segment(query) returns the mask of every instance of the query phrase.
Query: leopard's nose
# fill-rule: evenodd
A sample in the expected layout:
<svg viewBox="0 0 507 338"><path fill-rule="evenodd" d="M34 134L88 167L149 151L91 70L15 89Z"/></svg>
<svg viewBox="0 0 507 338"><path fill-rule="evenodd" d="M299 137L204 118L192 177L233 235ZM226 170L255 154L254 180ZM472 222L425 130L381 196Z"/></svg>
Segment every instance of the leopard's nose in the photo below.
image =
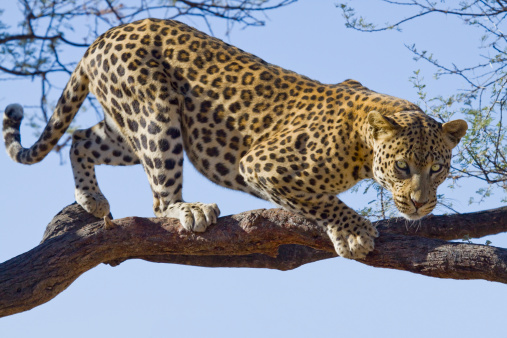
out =
<svg viewBox="0 0 507 338"><path fill-rule="evenodd" d="M416 208L417 209L418 209L425 205L427 203L423 202L422 203L413 199L411 200L414 205Z"/></svg>

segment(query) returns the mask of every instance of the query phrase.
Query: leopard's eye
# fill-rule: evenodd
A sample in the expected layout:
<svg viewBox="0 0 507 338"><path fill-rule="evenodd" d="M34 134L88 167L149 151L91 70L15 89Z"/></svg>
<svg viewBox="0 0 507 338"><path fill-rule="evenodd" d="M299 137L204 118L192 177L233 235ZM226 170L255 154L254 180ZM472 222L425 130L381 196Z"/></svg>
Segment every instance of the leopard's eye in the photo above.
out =
<svg viewBox="0 0 507 338"><path fill-rule="evenodd" d="M404 161L396 161L396 167L401 170L406 171L408 170L408 164Z"/></svg>
<svg viewBox="0 0 507 338"><path fill-rule="evenodd" d="M431 167L431 173L436 173L440 171L444 167L440 164L433 164Z"/></svg>

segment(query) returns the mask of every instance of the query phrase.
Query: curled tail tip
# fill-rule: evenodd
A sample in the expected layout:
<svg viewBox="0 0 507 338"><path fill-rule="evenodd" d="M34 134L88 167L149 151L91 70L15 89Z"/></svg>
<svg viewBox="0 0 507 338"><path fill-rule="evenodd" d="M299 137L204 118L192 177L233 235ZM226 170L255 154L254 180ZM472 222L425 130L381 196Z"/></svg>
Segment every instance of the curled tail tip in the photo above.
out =
<svg viewBox="0 0 507 338"><path fill-rule="evenodd" d="M5 109L5 114L9 119L20 120L23 118L23 107L19 104L9 104Z"/></svg>

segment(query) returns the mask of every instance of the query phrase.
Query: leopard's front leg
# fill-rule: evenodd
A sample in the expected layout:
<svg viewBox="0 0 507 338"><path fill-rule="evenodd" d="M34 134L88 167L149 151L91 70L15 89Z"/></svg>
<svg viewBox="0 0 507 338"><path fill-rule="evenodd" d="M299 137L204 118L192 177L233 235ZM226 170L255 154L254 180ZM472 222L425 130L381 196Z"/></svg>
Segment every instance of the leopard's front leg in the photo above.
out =
<svg viewBox="0 0 507 338"><path fill-rule="evenodd" d="M319 225L325 228L334 245L336 252L343 257L355 259L363 258L374 249L374 240L379 234L370 221L362 217L329 192L321 191L312 182L311 175L306 171L297 171L296 164L285 161L278 161L281 157L275 159L277 165L269 164L257 149L253 149L240 161L240 171L246 182L255 195L260 196L288 210L301 214L309 219L315 220ZM256 154L261 155L257 159Z"/></svg>
<svg viewBox="0 0 507 338"><path fill-rule="evenodd" d="M322 201L312 205L310 211L316 221L327 228L327 232L334 245L336 252L341 256L346 258L357 259L363 258L374 249L374 239L378 236L378 232L369 220L359 215L335 196L328 196L329 202Z"/></svg>
<svg viewBox="0 0 507 338"><path fill-rule="evenodd" d="M289 210L298 213L308 218L314 220L320 225L325 227L327 233L331 240L338 255L342 257L353 259L361 259L374 249L374 239L378 236L378 232L371 222L358 214L335 196L331 195L320 196L316 195L312 197L305 193L306 197L304 200L285 196L276 196L277 204Z"/></svg>

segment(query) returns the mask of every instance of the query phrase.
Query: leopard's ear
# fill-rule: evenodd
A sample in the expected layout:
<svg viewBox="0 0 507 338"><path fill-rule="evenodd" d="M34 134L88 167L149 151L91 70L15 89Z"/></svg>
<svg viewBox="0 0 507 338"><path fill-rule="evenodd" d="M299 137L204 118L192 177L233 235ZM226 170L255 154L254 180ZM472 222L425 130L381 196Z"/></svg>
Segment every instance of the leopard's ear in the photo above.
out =
<svg viewBox="0 0 507 338"><path fill-rule="evenodd" d="M373 136L376 140L389 138L395 135L401 128L394 120L390 118L383 115L376 111L370 111L367 117L367 120L371 127L373 132Z"/></svg>
<svg viewBox="0 0 507 338"><path fill-rule="evenodd" d="M447 145L450 149L456 147L460 140L466 133L468 126L466 121L459 119L458 120L454 120L443 124L442 127L443 132L445 141Z"/></svg>

